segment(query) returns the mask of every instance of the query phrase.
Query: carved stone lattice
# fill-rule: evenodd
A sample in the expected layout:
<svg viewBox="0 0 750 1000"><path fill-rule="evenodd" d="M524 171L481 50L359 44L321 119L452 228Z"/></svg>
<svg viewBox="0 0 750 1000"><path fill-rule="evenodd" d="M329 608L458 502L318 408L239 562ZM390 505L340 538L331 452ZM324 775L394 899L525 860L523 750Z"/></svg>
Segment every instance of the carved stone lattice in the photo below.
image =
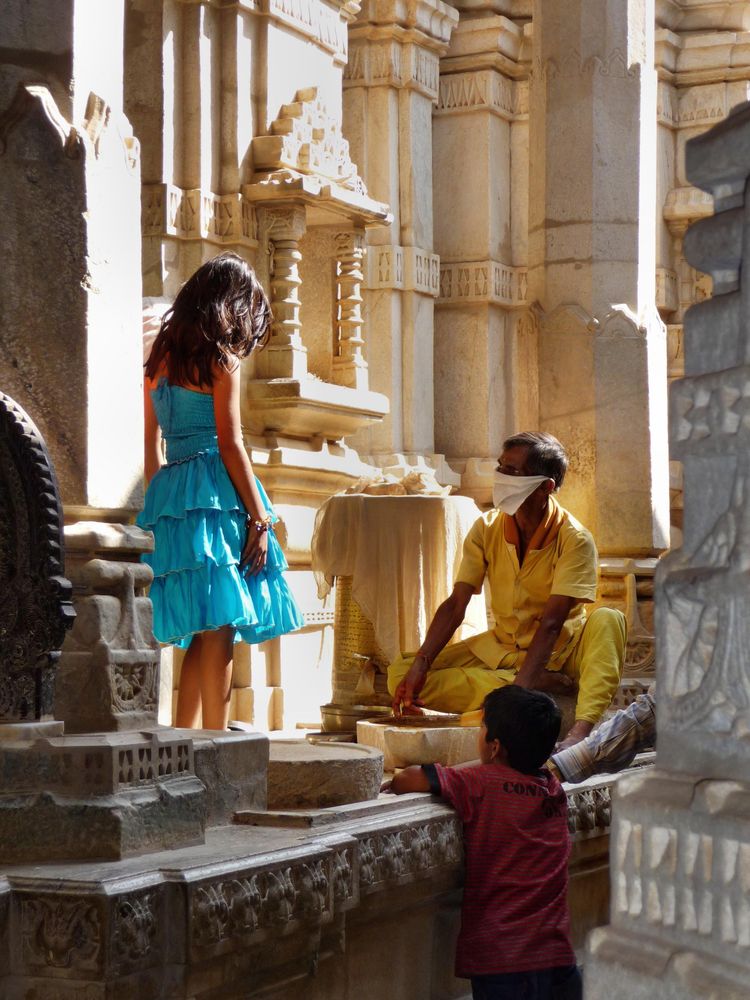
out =
<svg viewBox="0 0 750 1000"><path fill-rule="evenodd" d="M75 614L71 601L71 585L63 575L62 509L55 473L43 439L30 417L7 395L0 393L0 722L37 721L52 715L55 669L66 630L72 625Z"/></svg>

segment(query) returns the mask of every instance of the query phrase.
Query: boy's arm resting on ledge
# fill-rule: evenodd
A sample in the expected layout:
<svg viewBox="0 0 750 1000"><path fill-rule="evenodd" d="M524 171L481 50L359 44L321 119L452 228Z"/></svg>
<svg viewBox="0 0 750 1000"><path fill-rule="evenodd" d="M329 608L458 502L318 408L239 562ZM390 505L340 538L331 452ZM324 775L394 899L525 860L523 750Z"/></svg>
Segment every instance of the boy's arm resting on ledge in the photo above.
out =
<svg viewBox="0 0 750 1000"><path fill-rule="evenodd" d="M414 765L406 768L397 773L393 778L390 785L390 790L396 794L403 794L409 792L428 792L432 791L430 782L421 765Z"/></svg>

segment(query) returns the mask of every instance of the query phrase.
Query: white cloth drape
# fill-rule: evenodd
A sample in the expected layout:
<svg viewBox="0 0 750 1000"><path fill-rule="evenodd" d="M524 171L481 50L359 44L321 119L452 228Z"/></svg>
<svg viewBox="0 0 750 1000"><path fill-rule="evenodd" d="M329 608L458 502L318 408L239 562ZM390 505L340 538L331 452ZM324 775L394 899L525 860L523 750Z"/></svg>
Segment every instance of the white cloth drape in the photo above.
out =
<svg viewBox="0 0 750 1000"><path fill-rule="evenodd" d="M357 494L332 496L319 510L312 541L312 563L321 599L329 592L336 576L351 576L353 597L373 626L378 643L392 661L402 652L418 650L437 607L450 594L461 557L463 540L480 512L473 500L465 497L405 496L372 496ZM454 640L463 639L488 629L484 597L480 594L471 599L463 626L455 633Z"/></svg>

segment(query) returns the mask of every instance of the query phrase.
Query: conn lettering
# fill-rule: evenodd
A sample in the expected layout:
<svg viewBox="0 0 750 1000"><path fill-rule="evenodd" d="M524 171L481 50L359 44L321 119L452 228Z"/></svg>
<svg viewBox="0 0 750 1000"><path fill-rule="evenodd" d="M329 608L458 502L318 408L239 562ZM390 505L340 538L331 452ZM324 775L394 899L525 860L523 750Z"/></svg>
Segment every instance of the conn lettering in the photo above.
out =
<svg viewBox="0 0 750 1000"><path fill-rule="evenodd" d="M564 794L551 798L545 789L538 785L521 782L514 782L506 780L503 784L503 789L506 793L528 797L543 797L546 801L542 803L543 814L548 818L554 816L559 817L565 815L567 804Z"/></svg>
<svg viewBox="0 0 750 1000"><path fill-rule="evenodd" d="M503 784L503 790L508 793L526 796L536 797L547 796L546 791L539 786L534 784L527 784L520 782L513 782L505 780Z"/></svg>

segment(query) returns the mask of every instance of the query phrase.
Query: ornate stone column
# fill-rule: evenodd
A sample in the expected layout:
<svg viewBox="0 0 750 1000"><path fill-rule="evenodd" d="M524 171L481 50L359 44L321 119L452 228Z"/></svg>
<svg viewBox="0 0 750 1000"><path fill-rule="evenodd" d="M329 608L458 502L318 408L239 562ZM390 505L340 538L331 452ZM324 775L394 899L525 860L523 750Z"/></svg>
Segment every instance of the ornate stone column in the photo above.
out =
<svg viewBox="0 0 750 1000"><path fill-rule="evenodd" d="M363 264L365 256L364 233L354 231L338 233L336 237L337 271L337 342L334 355L333 368L334 381L338 384L364 390L368 389L368 367L363 355L363 334L362 300Z"/></svg>
<svg viewBox="0 0 750 1000"><path fill-rule="evenodd" d="M535 427L538 423L536 328L526 306L526 211L528 184L528 71L523 20L517 16L517 6L504 0L459 0L460 20L452 35L447 54L440 59L440 88L434 122L433 149L435 180L435 246L440 255L440 290L435 309L435 420L436 450L445 453L451 466L462 473L461 488L482 503L490 503L493 472L503 439L520 427ZM470 162L459 151L471 149Z"/></svg>
<svg viewBox="0 0 750 1000"><path fill-rule="evenodd" d="M750 746L750 593L747 574L750 563L750 519L747 493L750 480L750 423L748 419L750 338L747 326L748 285L743 265L750 232L750 207L745 196L750 162L750 105L744 104L724 123L687 145L688 179L714 197L715 215L692 226L685 239L686 257L695 268L713 275L713 299L690 309L685 319L685 377L673 383L670 433L673 456L684 463L685 544L660 561L656 593L658 708L657 769L619 782L613 831L611 926L593 932L586 964L586 996L612 998L745 998L750 980L750 901L748 897L750 830L748 826Z"/></svg>
<svg viewBox="0 0 750 1000"><path fill-rule="evenodd" d="M595 534L602 555L649 556L669 544L668 457L666 443L666 333L655 302L656 134L656 75L654 67L654 0L535 0L533 11L533 51L530 97L529 300L539 302L539 425L560 437L570 452L571 468L562 500Z"/></svg>
<svg viewBox="0 0 750 1000"><path fill-rule="evenodd" d="M439 286L439 263L433 251L432 115L438 92L438 65L458 16L451 6L438 0L366 0L356 22L349 29L349 61L344 73L344 130L371 197L389 204L395 217L389 230L383 229L371 235L365 286L366 327L378 333L365 339L372 387L391 398L391 414L381 423L358 434L357 446L387 465L396 461L398 453L428 454L434 451L433 356L433 310Z"/></svg>
<svg viewBox="0 0 750 1000"><path fill-rule="evenodd" d="M256 362L258 375L265 378L303 378L307 373L306 349L301 339L299 262L301 257L298 243L305 231L305 211L303 207L293 206L261 210L261 230L270 243L271 261L270 269L273 322L271 339L266 349L260 353Z"/></svg>

